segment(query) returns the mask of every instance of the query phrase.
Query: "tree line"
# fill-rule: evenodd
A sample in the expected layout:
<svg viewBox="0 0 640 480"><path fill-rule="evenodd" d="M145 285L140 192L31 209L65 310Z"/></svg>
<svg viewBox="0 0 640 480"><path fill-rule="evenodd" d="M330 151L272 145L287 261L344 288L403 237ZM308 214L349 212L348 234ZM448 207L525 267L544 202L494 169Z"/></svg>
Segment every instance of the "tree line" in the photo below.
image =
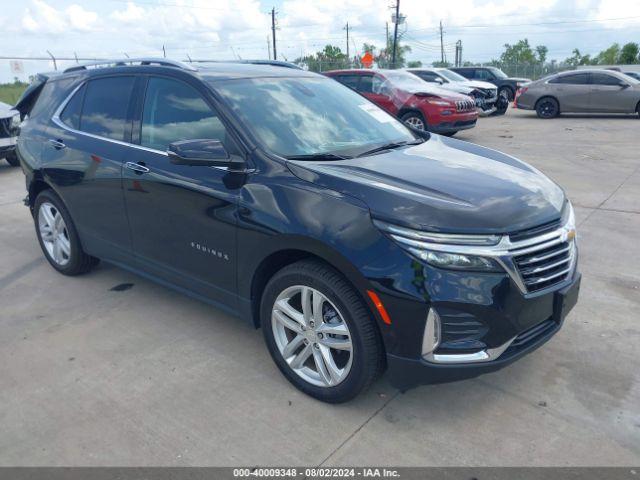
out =
<svg viewBox="0 0 640 480"><path fill-rule="evenodd" d="M583 55L578 48L574 49L571 56L561 61L553 60L547 61L549 49L544 45L532 46L526 38L512 44L504 44L504 50L498 59L494 59L487 63L494 66L506 65L539 66L554 70L559 69L573 68L580 65L607 65L640 64L640 45L635 42L629 42L622 45L615 43L595 55L587 54ZM355 56L349 58L338 46L326 45L324 49L313 54L296 58L293 63L306 66L310 71L323 71L337 69L362 67L361 56ZM388 41L386 47L380 48L372 44L364 44L361 50L361 55L367 52L371 53L376 64L380 68L401 68L406 67L413 68L423 66L421 61L408 61L405 56L412 51L409 45L399 43L396 53L396 62L392 64L392 44ZM449 62L442 62L438 61L431 64L435 67L448 67L453 65ZM477 65L479 62L465 61L463 66Z"/></svg>

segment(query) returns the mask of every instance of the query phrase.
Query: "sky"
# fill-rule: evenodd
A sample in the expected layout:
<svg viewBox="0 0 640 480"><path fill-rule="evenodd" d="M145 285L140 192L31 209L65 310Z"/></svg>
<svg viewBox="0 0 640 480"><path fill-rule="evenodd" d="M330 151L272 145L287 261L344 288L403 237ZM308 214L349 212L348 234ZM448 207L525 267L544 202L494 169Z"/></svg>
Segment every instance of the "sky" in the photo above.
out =
<svg viewBox="0 0 640 480"><path fill-rule="evenodd" d="M322 49L327 43L346 49L345 23L350 25L350 54L358 53L365 42L384 46L386 21L391 29L392 0L130 0L0 0L0 30L4 33L0 53L1 57L48 57L47 50L57 57L116 58L146 56L163 56L163 45L167 57L178 60L201 59L267 58L271 31L271 9L276 8L278 58L290 60ZM441 20L444 28L444 44L448 59L454 59L454 42L462 40L464 60L481 62L498 58L505 45L526 37L533 46L543 44L549 48L549 59L565 59L577 47L583 53L595 54L613 43L640 42L640 0L450 0L444 1L416 0L400 0L400 12L407 17L402 41L413 48L407 58L428 64L440 58L438 25ZM52 70L54 66L50 60L22 60L22 73L12 72L10 59L2 58L0 62L0 82L12 81L15 76L25 81L33 73ZM73 61L58 61L58 68L73 65Z"/></svg>

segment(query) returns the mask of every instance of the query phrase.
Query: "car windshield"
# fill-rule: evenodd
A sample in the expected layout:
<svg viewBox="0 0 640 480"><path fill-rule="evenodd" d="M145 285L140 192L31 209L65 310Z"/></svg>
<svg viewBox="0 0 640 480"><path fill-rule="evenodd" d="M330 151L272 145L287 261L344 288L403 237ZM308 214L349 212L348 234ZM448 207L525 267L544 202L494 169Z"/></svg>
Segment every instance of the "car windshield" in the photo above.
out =
<svg viewBox="0 0 640 480"><path fill-rule="evenodd" d="M423 90L428 87L425 82L413 74L401 71L392 71L388 72L384 72L384 76L386 79L387 83L399 89L410 91Z"/></svg>
<svg viewBox="0 0 640 480"><path fill-rule="evenodd" d="M438 70L437 73L448 79L454 82L467 82L468 80L464 77L460 75L455 72L445 69L441 69L443 70Z"/></svg>
<svg viewBox="0 0 640 480"><path fill-rule="evenodd" d="M498 78L508 78L508 76L501 70L497 68L493 67L489 69L491 70L491 72Z"/></svg>
<svg viewBox="0 0 640 480"><path fill-rule="evenodd" d="M285 78L262 78L216 81L211 84L212 88L219 93L266 149L283 157L302 157L325 156L325 160L338 159L343 156L354 156L382 145L393 143L414 142L417 137L400 122L352 90L331 79L316 77L289 77Z"/></svg>

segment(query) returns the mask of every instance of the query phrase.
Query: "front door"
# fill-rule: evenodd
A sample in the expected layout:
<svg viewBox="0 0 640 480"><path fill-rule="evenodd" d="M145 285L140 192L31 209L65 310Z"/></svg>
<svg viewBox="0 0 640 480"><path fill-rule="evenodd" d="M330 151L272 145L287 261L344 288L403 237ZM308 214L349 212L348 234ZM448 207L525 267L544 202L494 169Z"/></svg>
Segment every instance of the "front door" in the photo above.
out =
<svg viewBox="0 0 640 480"><path fill-rule="evenodd" d="M195 86L173 78L152 76L148 78L145 95L139 122L134 122L134 131L139 132L138 147L130 150L123 167L124 191L134 252L142 267L153 274L231 308L235 308L236 276L236 205L241 184L238 180L239 173L228 172L222 168L171 164L166 152L168 145L174 141L193 139L214 139L222 141L228 152L232 154L238 153L237 146L218 116Z"/></svg>
<svg viewBox="0 0 640 480"><path fill-rule="evenodd" d="M633 89L629 84L613 74L595 72L591 74L590 103L590 110L595 112L612 113L631 113L635 111L637 93Z"/></svg>
<svg viewBox="0 0 640 480"><path fill-rule="evenodd" d="M396 116L399 110L399 107L393 99L393 93L390 88L385 82L384 78L377 74L367 74L362 76L357 88L358 92L377 105L391 114Z"/></svg>

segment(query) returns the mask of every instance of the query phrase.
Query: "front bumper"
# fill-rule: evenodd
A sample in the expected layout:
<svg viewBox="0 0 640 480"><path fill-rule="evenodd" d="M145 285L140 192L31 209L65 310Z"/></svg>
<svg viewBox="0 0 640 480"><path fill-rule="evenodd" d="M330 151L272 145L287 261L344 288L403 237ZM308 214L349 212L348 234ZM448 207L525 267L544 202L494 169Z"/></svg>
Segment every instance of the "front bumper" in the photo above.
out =
<svg viewBox="0 0 640 480"><path fill-rule="evenodd" d="M477 121L477 117L470 120L462 120L447 122L443 122L439 124L433 125L429 125L429 131L439 134L450 133L468 129L475 127Z"/></svg>
<svg viewBox="0 0 640 480"><path fill-rule="evenodd" d="M450 358L467 353L469 361L452 363L428 361L423 358L409 358L394 354L387 354L387 361L390 383L402 391L418 385L448 382L470 378L501 369L536 349L550 339L561 327L566 316L576 303L580 289L581 275L576 270L568 283L558 290L518 301L514 299L507 299L497 305L487 305L475 311L476 317L480 318L493 313L497 316L504 316L505 312L500 313L498 309L505 308L510 311L507 316L512 317L512 321L502 322L499 335L503 337L496 341L494 346L477 352L489 352L486 356L471 356L468 349L459 353L448 351ZM491 336L491 332L486 332L485 338Z"/></svg>
<svg viewBox="0 0 640 480"><path fill-rule="evenodd" d="M15 151L16 147L16 143L17 137L5 137L0 139L0 158L3 158Z"/></svg>

